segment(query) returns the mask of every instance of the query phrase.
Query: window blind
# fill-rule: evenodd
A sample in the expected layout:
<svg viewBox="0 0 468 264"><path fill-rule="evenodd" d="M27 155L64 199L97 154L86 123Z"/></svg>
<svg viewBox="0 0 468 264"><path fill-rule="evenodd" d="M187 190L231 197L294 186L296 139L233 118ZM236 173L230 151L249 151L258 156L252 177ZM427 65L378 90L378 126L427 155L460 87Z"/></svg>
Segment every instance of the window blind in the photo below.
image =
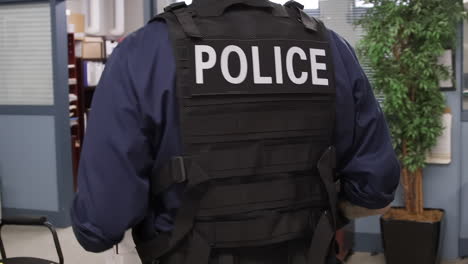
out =
<svg viewBox="0 0 468 264"><path fill-rule="evenodd" d="M48 1L43 3L12 4L4 5L0 5L0 105L53 105L53 78L52 55L52 41L50 5Z"/></svg>
<svg viewBox="0 0 468 264"><path fill-rule="evenodd" d="M320 11L317 17L323 21L328 28L334 31L348 41L353 48L356 48L358 43L365 33L361 26L356 26L356 22L364 16L372 5L359 0L320 0L319 5ZM365 60L361 60L361 66L372 83L372 79L373 71ZM380 103L383 101L383 96L379 94L375 94ZM307 12L311 15L314 15L313 10Z"/></svg>

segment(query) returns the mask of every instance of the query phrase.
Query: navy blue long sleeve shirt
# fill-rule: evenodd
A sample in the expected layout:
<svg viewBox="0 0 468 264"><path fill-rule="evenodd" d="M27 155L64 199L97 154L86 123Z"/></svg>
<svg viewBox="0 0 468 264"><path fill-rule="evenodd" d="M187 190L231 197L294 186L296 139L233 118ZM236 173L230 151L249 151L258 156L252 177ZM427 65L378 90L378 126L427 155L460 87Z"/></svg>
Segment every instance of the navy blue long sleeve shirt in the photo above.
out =
<svg viewBox="0 0 468 264"><path fill-rule="evenodd" d="M182 154L175 96L175 62L166 24L156 21L147 25L124 40L117 48L109 60L94 97L80 164L78 184L79 188L71 212L74 232L81 245L88 251L100 252L110 248L121 241L126 230L134 227L141 237L150 238L156 230L171 231L175 214L180 205L182 186L176 186L161 198L157 205L150 204L149 176L153 164L162 164L175 155ZM334 60L337 93L335 142L337 150L338 170L342 178L344 197L354 204L372 209L383 208L393 201L394 193L399 181L400 169L391 142L386 122L368 81L351 46L334 32L330 31L331 44Z"/></svg>

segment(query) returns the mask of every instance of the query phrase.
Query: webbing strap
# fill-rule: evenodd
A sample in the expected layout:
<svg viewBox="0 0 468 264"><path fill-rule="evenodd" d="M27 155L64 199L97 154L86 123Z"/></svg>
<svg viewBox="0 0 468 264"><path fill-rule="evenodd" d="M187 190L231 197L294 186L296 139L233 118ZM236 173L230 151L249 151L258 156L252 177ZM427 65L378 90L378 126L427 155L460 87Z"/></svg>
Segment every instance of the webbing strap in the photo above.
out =
<svg viewBox="0 0 468 264"><path fill-rule="evenodd" d="M221 186L217 186L208 191L202 200L198 216L211 216L230 215L271 208L280 208L289 207L294 204L302 204L325 205L326 199L325 195L322 191L318 182L312 174L302 178L292 177L289 173L289 177L284 175L284 179L267 181L266 180L258 183L241 184Z"/></svg>
<svg viewBox="0 0 468 264"><path fill-rule="evenodd" d="M170 162L161 168L155 166L152 170L151 177L150 183L151 181L152 195L158 195L163 192L169 189L173 184L182 183L187 181L185 158L178 156L172 158Z"/></svg>
<svg viewBox="0 0 468 264"><path fill-rule="evenodd" d="M288 241L295 238L302 237L312 230L312 222L314 218L314 212L309 208L293 212L283 212L283 213L271 211L262 213L257 217L251 219L210 222L200 222L196 224L195 229L209 239L215 248L234 248L241 247L258 246Z"/></svg>
<svg viewBox="0 0 468 264"><path fill-rule="evenodd" d="M303 11L304 7L303 5L295 1L289 1L284 5L287 7L291 8L296 12L297 12L299 20L301 21L306 29L310 30L315 32L318 31L319 27L318 21L312 18Z"/></svg>
<svg viewBox="0 0 468 264"><path fill-rule="evenodd" d="M160 252L152 251L148 254L156 259L163 255L178 244L193 228L194 219L200 208L200 204L204 195L209 189L210 184L213 177L203 170L198 163L192 160L190 163L190 168L187 176L188 180L187 192L184 200L183 207L179 209L173 234L168 246ZM320 226L316 228L322 230L314 235L311 245L311 253L310 257L315 260L322 257L323 255L327 256L330 243L328 243L315 250L317 244L322 245L324 241L328 241L330 236L333 238L335 230L337 195L334 182L333 170L335 166L335 156L334 147L327 150L318 163L318 168L320 177L326 189L330 207L331 216L322 217ZM257 228L248 234L255 235L255 232L261 230L267 226L264 222L260 224L251 223L244 225L245 223L238 223L243 228L235 228L235 226L228 227L216 228L218 234L222 234L223 230L236 230L235 234L242 234L241 229L252 225ZM227 234L225 238L230 236Z"/></svg>
<svg viewBox="0 0 468 264"><path fill-rule="evenodd" d="M326 210L320 219L318 224L315 229L313 237L308 254L308 257L310 264L322 264L326 263L326 260L328 256L330 246L334 236L335 231L333 229L330 223L329 215Z"/></svg>
<svg viewBox="0 0 468 264"><path fill-rule="evenodd" d="M300 15L301 19L302 22L307 29L313 31L318 31L318 26L319 28L318 22L314 19L312 18L303 11L300 11Z"/></svg>
<svg viewBox="0 0 468 264"><path fill-rule="evenodd" d="M188 253L186 258L184 262L186 264L193 264L197 263L204 264L208 264L209 262L212 247L206 239L202 237L200 233L195 230L192 233L191 238L187 246L188 248Z"/></svg>
<svg viewBox="0 0 468 264"><path fill-rule="evenodd" d="M162 168L154 167L151 177L152 187L152 194L156 196L167 189L174 184L184 182L188 176L193 177L197 177L192 175L186 175L186 171L190 166L191 163L197 163L207 172L211 180L266 174L276 174L293 171L309 171L313 169L313 165L308 161L317 160L320 156L320 152L314 150L313 146L317 143L309 139L303 139L299 141L264 141L253 144L239 144L236 146L226 146L222 148L214 149L194 157L175 157Z"/></svg>
<svg viewBox="0 0 468 264"><path fill-rule="evenodd" d="M136 243L136 249L139 256L143 264L151 264L165 254L167 249L169 248L170 238L170 234L166 233L159 233L156 238L147 242L141 243Z"/></svg>
<svg viewBox="0 0 468 264"><path fill-rule="evenodd" d="M195 22L193 19L193 13L186 8L181 8L171 11L174 13L187 36L193 38L202 38L203 36L200 31Z"/></svg>
<svg viewBox="0 0 468 264"><path fill-rule="evenodd" d="M263 109L246 104L242 104L231 106L191 107L189 111L190 117L185 121L190 128L190 131L183 131L189 136L207 136L233 134L244 134L263 133L279 131L305 131L304 135L311 135L310 131L319 131L327 129L328 113L326 110L327 101L318 103L309 101L307 106L302 103L292 103L288 106L287 103L272 103L264 104ZM277 107L274 109L269 107ZM274 116L277 118L270 118Z"/></svg>
<svg viewBox="0 0 468 264"><path fill-rule="evenodd" d="M338 202L338 197L337 188L335 184L335 176L334 174L336 166L336 153L334 147L329 147L325 153L320 159L318 163L318 168L320 177L325 188L327 193L329 202L332 220L332 226L335 231L336 225Z"/></svg>
<svg viewBox="0 0 468 264"><path fill-rule="evenodd" d="M174 248L189 234L193 227L195 215L198 212L200 201L203 195L210 187L211 182L206 172L195 163L191 163L190 168L188 171L188 182L187 189L182 202L183 206L179 209L176 218L173 231L169 240L161 239L156 238L156 239L137 245L137 250L141 259L144 261L152 261L160 258Z"/></svg>
<svg viewBox="0 0 468 264"><path fill-rule="evenodd" d="M185 2L178 2L171 4L168 6L164 8L164 10L165 12L169 12L180 8L184 8L188 6L187 5Z"/></svg>
<svg viewBox="0 0 468 264"><path fill-rule="evenodd" d="M212 249L224 249L254 246L259 246L279 243L306 236L308 232L310 232L313 225L311 222L314 218L310 209L305 209L300 211L280 213L264 213L263 216L248 220L212 222L201 222L196 224L186 248L188 249L186 258L184 264L200 263L201 264L209 263L209 261ZM221 254L218 259L219 264L235 264L233 254Z"/></svg>
<svg viewBox="0 0 468 264"><path fill-rule="evenodd" d="M192 163L189 172L187 191L184 198L183 205L178 211L171 240L171 246L175 246L177 244L189 233L192 228L194 223L194 219L199 208L200 203L202 196L206 193L209 188L211 184L210 178L206 172L195 163Z"/></svg>
<svg viewBox="0 0 468 264"><path fill-rule="evenodd" d="M305 177L266 181L255 183L240 184L216 187L214 188L205 195L202 201L201 209L217 208L221 207L246 204L251 203L257 203L271 201L295 199L296 200L313 197L320 197L320 186L314 185L312 181L313 175L309 175Z"/></svg>
<svg viewBox="0 0 468 264"><path fill-rule="evenodd" d="M330 252L330 249L334 242L334 236L336 231L337 201L337 192L334 180L334 170L336 166L336 155L334 147L329 147L318 163L319 173L328 196L330 210L331 214L325 211L321 217L313 235L308 256L310 264L324 264Z"/></svg>

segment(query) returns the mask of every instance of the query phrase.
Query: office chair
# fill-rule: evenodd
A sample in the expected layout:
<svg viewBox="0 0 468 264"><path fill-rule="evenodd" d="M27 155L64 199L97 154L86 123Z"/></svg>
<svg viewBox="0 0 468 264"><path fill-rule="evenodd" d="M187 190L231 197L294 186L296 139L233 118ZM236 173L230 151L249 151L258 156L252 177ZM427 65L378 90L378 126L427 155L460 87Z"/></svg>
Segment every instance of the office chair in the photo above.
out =
<svg viewBox="0 0 468 264"><path fill-rule="evenodd" d="M39 218L33 218L21 217L19 218L8 218L10 219L3 218L0 224L0 249L2 260L0 260L0 264L63 264L64 260L63 255L56 231L52 224L47 221L47 218L43 217ZM32 226L42 226L48 228L52 234L59 261L58 263L53 261L36 258L28 257L7 258L2 238L1 233L2 228L7 225Z"/></svg>

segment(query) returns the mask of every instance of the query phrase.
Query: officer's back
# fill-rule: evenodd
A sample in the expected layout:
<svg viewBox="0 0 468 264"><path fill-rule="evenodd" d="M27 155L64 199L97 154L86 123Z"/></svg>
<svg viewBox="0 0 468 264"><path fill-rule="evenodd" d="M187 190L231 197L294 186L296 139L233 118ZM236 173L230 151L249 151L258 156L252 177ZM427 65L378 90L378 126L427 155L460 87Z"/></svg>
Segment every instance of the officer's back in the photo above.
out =
<svg viewBox="0 0 468 264"><path fill-rule="evenodd" d="M155 18L153 23L166 22L175 60L173 73L163 83L175 76L173 97L164 101L158 122L140 127L148 120L138 116L138 128L143 133L136 138L147 144L145 153L137 151L146 160L154 160L152 165L139 163L139 174L146 174L149 185L146 193L152 198L146 206L154 209L155 216L133 217L133 224L126 222L127 228L134 227L137 219L141 223L135 230L137 249L144 263L151 263L156 260L169 264L176 263L263 263L322 264L334 255L334 235L338 220L335 170L337 166L335 145L337 145L335 132L337 108L337 85L343 85L342 76L335 74L335 68L344 67L338 64L330 33L321 22L306 15L297 3L291 2L284 7L264 0L199 0L189 7L179 4L170 6L164 14ZM389 148L388 132L382 117L376 115L384 142L377 143L391 154L384 155L385 162L391 161L391 173L398 169L393 152ZM385 189L387 196L375 208L384 207L391 201L395 185ZM148 110L136 91L137 114ZM154 234L141 234L148 224L157 226ZM175 127L177 132L172 141L162 138ZM359 146L352 145L347 152L358 151ZM129 156L122 161L131 163L135 157ZM143 78L162 78L158 73ZM138 83L134 75L129 81ZM174 102L174 106L168 107L166 102ZM160 222L170 219L168 226ZM352 188L343 190L352 194Z"/></svg>

